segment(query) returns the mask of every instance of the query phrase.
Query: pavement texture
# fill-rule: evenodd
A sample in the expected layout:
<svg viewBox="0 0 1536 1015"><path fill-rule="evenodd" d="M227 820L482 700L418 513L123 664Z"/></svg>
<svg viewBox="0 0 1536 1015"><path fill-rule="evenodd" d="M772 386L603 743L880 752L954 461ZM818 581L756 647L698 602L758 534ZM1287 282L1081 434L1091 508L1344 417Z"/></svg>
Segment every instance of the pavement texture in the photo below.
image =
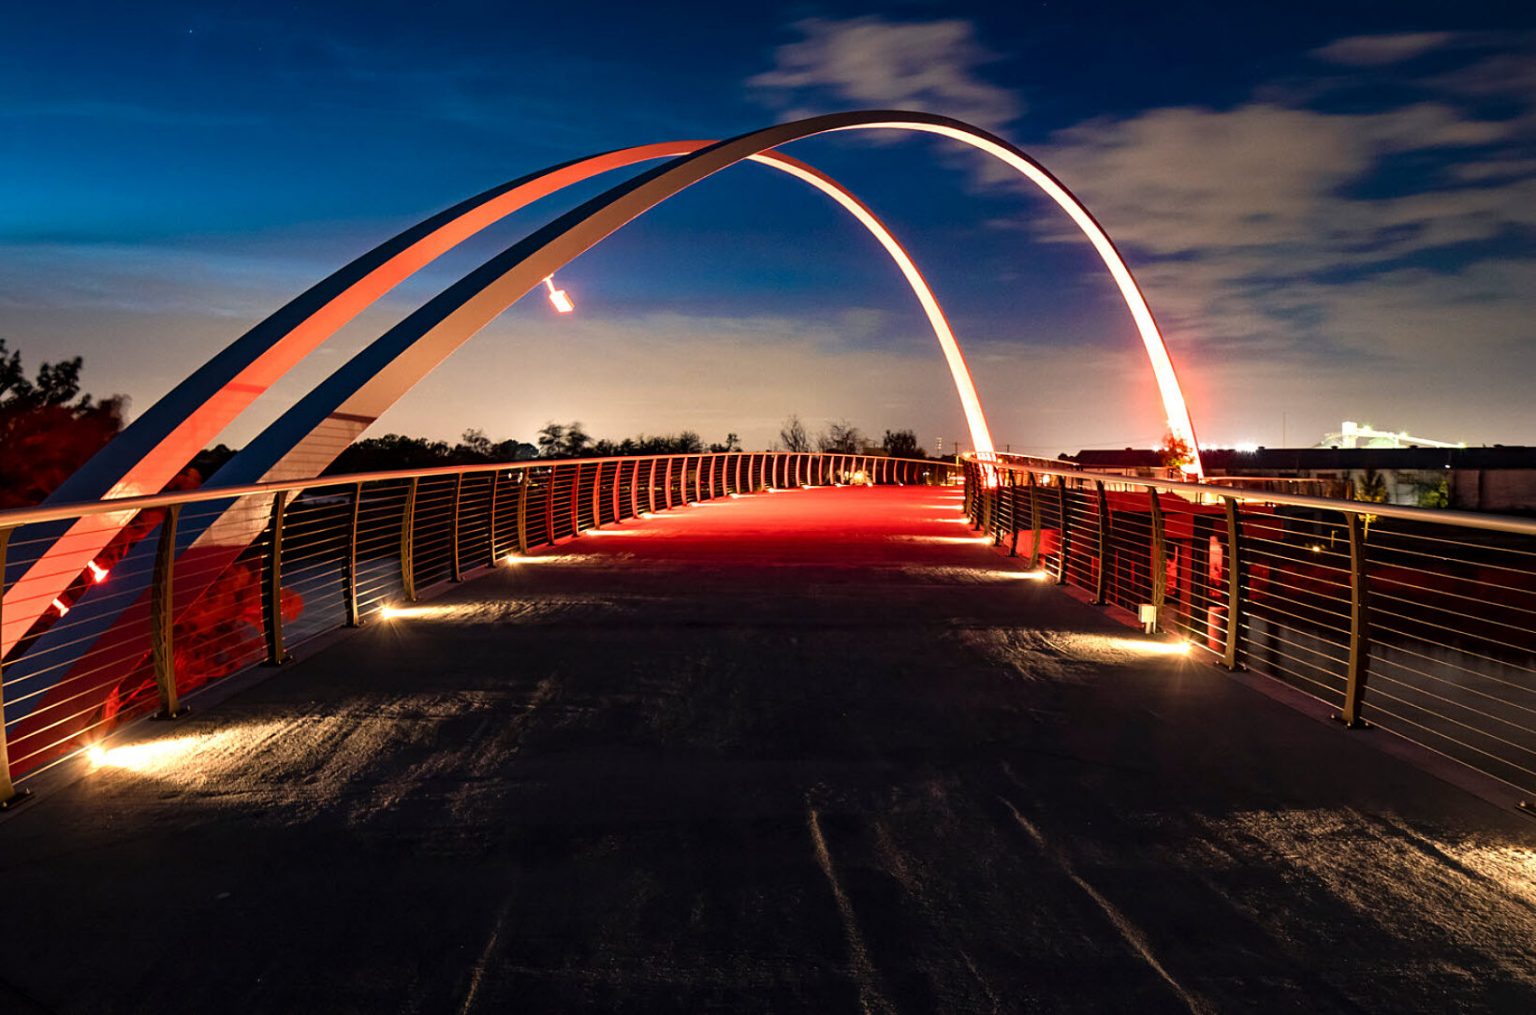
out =
<svg viewBox="0 0 1536 1015"><path fill-rule="evenodd" d="M1493 806L1374 746L1369 739L1287 706L1205 663L1169 653L993 552L962 523L954 489L848 488L757 494L627 522L490 573L335 642L251 688L175 723L144 724L76 781L54 788L0 824L0 1009L7 1012L994 1011L1536 1011L1536 822Z"/></svg>

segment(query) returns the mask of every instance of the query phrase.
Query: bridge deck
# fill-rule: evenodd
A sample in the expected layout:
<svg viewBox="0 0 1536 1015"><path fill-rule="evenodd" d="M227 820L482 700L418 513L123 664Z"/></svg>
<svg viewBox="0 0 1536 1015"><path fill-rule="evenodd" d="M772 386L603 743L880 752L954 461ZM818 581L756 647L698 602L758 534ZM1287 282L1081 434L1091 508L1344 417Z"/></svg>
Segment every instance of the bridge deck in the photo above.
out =
<svg viewBox="0 0 1536 1015"><path fill-rule="evenodd" d="M1377 750L1366 741L1267 697L1209 665L1135 650L1136 636L970 539L953 491L890 488L796 491L729 500L625 524L460 586L409 614L352 634L218 705L147 731L158 741L113 750L93 774L50 792L0 825L6 918L0 928L0 1009L70 1011L489 1011L547 1008L1227 1010L1244 1003L1319 1011L1471 1008L1536 1010L1536 827Z"/></svg>

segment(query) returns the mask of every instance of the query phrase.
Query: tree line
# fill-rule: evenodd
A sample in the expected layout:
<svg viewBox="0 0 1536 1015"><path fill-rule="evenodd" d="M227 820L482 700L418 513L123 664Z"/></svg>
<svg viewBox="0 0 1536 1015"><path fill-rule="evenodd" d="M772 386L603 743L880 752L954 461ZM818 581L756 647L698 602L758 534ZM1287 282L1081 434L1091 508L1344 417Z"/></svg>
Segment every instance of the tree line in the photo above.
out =
<svg viewBox="0 0 1536 1015"><path fill-rule="evenodd" d="M392 433L353 442L326 471L326 475L525 460L740 452L744 449L737 433L729 431L720 442L706 442L697 431L685 430L671 434L641 434L620 439L593 438L579 420L567 423L549 422L536 433L534 444L514 439L492 440L480 428L465 430L457 444ZM874 450L896 457L928 457L911 429L886 430L879 444L871 444L860 429L846 420L833 421L813 436L798 415L790 415L780 427L778 440L768 450L857 454Z"/></svg>
<svg viewBox="0 0 1536 1015"><path fill-rule="evenodd" d="M0 508L36 505L117 434L123 426L128 400L120 395L99 399L81 390L82 357L42 363L30 377L19 355L0 337L0 471ZM592 437L580 422L550 422L540 429L531 443L515 439L492 440L481 428L467 429L456 443L392 433L353 442L325 471L326 475L537 459L735 452L744 450L737 432L727 433L721 441L707 442L693 429L669 434L641 434L616 440ZM876 450L898 457L928 457L911 429L887 430L876 444L847 419L831 421L813 435L798 415L786 417L770 450L856 454ZM199 453L167 489L196 487L237 452L221 443Z"/></svg>

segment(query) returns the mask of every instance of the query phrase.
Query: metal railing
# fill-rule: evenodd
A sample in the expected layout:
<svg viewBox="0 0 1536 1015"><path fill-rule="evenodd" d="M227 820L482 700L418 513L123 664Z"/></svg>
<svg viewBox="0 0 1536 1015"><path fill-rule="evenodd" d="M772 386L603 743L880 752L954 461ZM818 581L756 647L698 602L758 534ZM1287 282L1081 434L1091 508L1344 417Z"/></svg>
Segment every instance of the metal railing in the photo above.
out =
<svg viewBox="0 0 1536 1015"><path fill-rule="evenodd" d="M4 582L6 558L38 560L70 523L95 518L117 535L24 635L0 663L0 709L6 734L0 740L0 807L19 797L13 781L64 759L131 719L152 713L174 718L186 693L253 664L284 662L291 644L337 628L358 625L390 603L413 601L423 589L612 522L737 493L835 483L904 484L947 482L959 475L950 463L843 454L738 452L521 462L321 477L301 481L188 491L100 502L0 511L0 594L27 595Z"/></svg>
<svg viewBox="0 0 1536 1015"><path fill-rule="evenodd" d="M1377 725L1498 780L1530 800L1536 799L1536 521L1447 510L1420 509L1085 472L1042 464L984 463L965 463L967 516L1000 547L1103 604L1125 608L1233 669L1243 668L1284 682L1330 704L1351 729Z"/></svg>

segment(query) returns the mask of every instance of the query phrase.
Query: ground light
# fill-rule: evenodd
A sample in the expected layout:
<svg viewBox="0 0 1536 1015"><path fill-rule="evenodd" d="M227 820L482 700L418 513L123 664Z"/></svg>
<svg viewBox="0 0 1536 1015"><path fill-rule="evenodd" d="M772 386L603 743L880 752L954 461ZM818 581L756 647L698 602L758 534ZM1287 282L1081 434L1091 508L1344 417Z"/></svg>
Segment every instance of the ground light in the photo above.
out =
<svg viewBox="0 0 1536 1015"><path fill-rule="evenodd" d="M108 748L100 745L93 746L85 752L93 770L106 768L124 770L139 773L151 773L175 764L195 749L204 738L197 736L184 736Z"/></svg>
<svg viewBox="0 0 1536 1015"><path fill-rule="evenodd" d="M1183 640L1167 641L1132 638L1107 638L1106 642L1109 647L1148 655L1187 656L1191 653L1193 647L1191 643Z"/></svg>
<svg viewBox="0 0 1536 1015"><path fill-rule="evenodd" d="M450 606L433 606L429 605L403 606L387 605L380 608L379 614L381 619L386 621L407 619L418 619L442 617L452 614L455 608Z"/></svg>

